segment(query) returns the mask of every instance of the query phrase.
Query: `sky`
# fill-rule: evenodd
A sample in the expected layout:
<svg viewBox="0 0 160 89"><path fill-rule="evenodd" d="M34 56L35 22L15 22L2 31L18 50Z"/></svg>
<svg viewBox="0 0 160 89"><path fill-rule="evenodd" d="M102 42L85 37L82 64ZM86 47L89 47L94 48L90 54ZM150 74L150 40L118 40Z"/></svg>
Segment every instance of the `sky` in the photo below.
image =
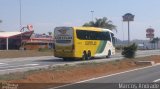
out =
<svg viewBox="0 0 160 89"><path fill-rule="evenodd" d="M91 11L95 11L93 13L93 18L99 18L106 17L110 20L111 20L113 24L117 26L117 33L115 30L115 36L122 40L127 40L128 38L128 34L127 23L122 21L122 16L127 13L131 13L131 14L135 15L134 21L130 23L130 32L131 38L132 40L137 39L143 39L143 40L147 39L146 36L146 29L150 27L154 28L155 30L155 37L160 37L160 10L159 12L160 6L160 0L21 0L21 16L22 26L26 26L28 24L32 24L34 29L35 33L44 33L53 32L54 28L58 26L82 26L83 24L92 20L92 15ZM20 29L20 5L19 0L0 0L0 19L4 22L0 23L0 30L7 31L19 31Z"/></svg>

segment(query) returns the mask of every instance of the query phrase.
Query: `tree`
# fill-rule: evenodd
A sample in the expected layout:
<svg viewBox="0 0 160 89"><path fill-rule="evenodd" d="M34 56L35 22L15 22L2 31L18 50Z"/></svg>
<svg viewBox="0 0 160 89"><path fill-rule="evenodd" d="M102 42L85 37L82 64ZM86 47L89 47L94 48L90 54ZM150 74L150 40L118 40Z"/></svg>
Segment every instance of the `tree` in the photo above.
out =
<svg viewBox="0 0 160 89"><path fill-rule="evenodd" d="M0 20L0 23L2 23L2 20ZM4 32L2 31L0 31L0 32Z"/></svg>
<svg viewBox="0 0 160 89"><path fill-rule="evenodd" d="M156 38L154 38L149 42L153 44L154 44L154 48L156 48L156 44L157 44L157 48L158 48L158 44L160 40L157 36Z"/></svg>
<svg viewBox="0 0 160 89"><path fill-rule="evenodd" d="M157 36L156 38L154 38L156 45L157 43L157 47L158 49L158 44L160 40Z"/></svg>
<svg viewBox="0 0 160 89"><path fill-rule="evenodd" d="M133 44L128 46L124 47L122 53L121 54L126 58L134 58L137 50L137 46L134 42Z"/></svg>
<svg viewBox="0 0 160 89"><path fill-rule="evenodd" d="M48 32L49 36L53 35L52 34L52 32Z"/></svg>
<svg viewBox="0 0 160 89"><path fill-rule="evenodd" d="M106 17L102 17L104 18L99 18L98 20L97 17L95 23L94 21L90 21L90 22L84 24L83 26L86 27L98 27L112 30L116 30L116 26L112 24L112 21L107 19Z"/></svg>

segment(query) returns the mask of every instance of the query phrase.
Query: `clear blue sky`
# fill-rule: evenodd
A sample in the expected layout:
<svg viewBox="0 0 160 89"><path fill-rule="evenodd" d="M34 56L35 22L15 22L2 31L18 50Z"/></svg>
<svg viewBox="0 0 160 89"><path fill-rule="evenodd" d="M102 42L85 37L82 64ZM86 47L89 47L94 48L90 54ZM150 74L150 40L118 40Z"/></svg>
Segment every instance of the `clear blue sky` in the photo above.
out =
<svg viewBox="0 0 160 89"><path fill-rule="evenodd" d="M94 12L94 18L106 17L110 20L112 20L113 24L117 26L118 33L117 31L116 35L117 37L123 40L123 30L124 32L124 39L127 39L127 23L122 23L122 16L126 13L131 13L135 15L135 21L131 23L131 39L146 39L145 36L145 32L146 28L150 27L150 26L156 30L156 36L160 37L160 10L159 12L160 4L160 0L21 0L22 4L22 25L24 26L28 24L33 24L35 32L38 33L46 33L53 30L56 26L80 26L89 21L93 18L90 17L92 16L90 11L93 10ZM0 24L0 30L9 31L19 31L19 17L20 19L19 10L19 0L0 0L0 19L4 22Z"/></svg>

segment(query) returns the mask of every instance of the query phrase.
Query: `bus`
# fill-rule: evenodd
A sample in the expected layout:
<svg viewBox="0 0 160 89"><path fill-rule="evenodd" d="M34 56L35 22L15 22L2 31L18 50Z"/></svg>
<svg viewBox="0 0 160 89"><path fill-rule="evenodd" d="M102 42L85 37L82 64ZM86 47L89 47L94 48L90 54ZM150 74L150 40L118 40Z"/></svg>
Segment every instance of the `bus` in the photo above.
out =
<svg viewBox="0 0 160 89"><path fill-rule="evenodd" d="M72 58L77 59L81 59L86 60L97 57L105 57L109 58L110 56L115 54L114 39L114 34L111 30L107 29L92 27L56 27L54 30L54 37L55 41L54 46L54 56L56 57L63 58L64 60Z"/></svg>

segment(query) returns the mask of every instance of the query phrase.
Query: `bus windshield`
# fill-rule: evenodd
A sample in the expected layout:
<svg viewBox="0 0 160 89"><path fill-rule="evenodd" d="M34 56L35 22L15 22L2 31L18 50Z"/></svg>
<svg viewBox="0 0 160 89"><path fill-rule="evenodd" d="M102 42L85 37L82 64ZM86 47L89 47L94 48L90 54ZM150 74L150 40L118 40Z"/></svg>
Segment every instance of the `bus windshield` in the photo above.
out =
<svg viewBox="0 0 160 89"><path fill-rule="evenodd" d="M54 32L55 36L55 43L58 44L69 45L73 44L73 32L72 28L68 27L59 27L55 28L55 34Z"/></svg>

